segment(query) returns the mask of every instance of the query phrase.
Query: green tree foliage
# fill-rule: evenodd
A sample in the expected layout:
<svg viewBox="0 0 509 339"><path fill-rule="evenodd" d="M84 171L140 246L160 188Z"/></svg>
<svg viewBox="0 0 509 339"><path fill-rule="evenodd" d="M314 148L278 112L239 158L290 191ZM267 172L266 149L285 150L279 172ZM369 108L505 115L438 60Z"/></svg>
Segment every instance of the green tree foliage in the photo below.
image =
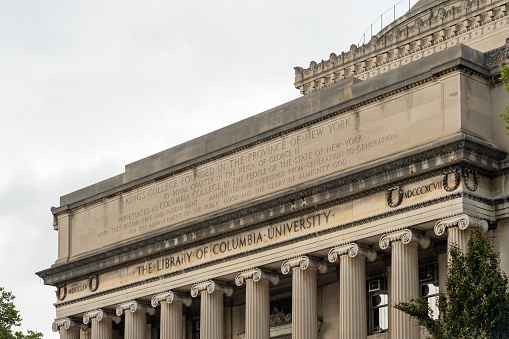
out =
<svg viewBox="0 0 509 339"><path fill-rule="evenodd" d="M43 337L42 333L30 331L29 329L26 335L19 331L12 333L12 326L21 326L21 318L19 312L15 307L13 301L15 297L11 292L5 291L3 287L0 287L0 339L38 339Z"/></svg>
<svg viewBox="0 0 509 339"><path fill-rule="evenodd" d="M500 65L501 76L500 77L501 82L504 84L504 88L507 93L509 93L509 66L505 65ZM508 125L506 126L505 127L507 131L506 133L509 135L509 106L506 106L505 110L503 113L499 113L499 115Z"/></svg>
<svg viewBox="0 0 509 339"><path fill-rule="evenodd" d="M449 272L446 283L446 293L441 292L438 300L439 316L437 320L433 319L432 312L425 299L420 298L410 302L398 303L395 307L416 319L420 325L427 329L429 334L428 338L437 339L461 339L471 338L488 339L509 338L509 303L508 280L505 274L501 270L499 264L499 256L494 247L479 231L475 231L468 243L468 248L466 256L457 248L453 248L450 253Z"/></svg>

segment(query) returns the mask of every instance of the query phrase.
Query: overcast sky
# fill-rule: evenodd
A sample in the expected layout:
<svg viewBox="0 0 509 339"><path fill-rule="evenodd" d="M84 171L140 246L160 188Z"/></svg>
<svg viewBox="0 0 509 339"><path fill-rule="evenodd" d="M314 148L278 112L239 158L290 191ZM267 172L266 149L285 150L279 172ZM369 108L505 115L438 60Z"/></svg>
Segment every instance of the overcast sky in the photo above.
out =
<svg viewBox="0 0 509 339"><path fill-rule="evenodd" d="M308 67L310 61L327 60L331 52L339 54L358 42L371 23L399 0L334 1L330 0L303 1L299 0L216 0L74 1L0 0L0 151L0 285L13 292L23 320L22 330L30 329L43 332L46 338L58 338L58 334L50 332L54 316L55 288L44 285L34 272L50 267L57 258L57 232L53 230L50 206L59 206L60 196L123 172L124 165L299 97L299 91L293 87L294 66Z"/></svg>

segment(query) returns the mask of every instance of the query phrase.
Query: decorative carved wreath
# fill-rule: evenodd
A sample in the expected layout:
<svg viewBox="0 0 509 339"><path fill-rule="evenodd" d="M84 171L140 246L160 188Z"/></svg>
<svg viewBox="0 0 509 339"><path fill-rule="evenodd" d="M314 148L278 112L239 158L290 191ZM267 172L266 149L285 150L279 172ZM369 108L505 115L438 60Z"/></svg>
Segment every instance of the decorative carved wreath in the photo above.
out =
<svg viewBox="0 0 509 339"><path fill-rule="evenodd" d="M388 189L387 194L387 201L389 207L394 208L398 206L402 203L404 194L402 187L399 185L396 186ZM398 198L397 202L394 203L392 199L392 194L396 189L398 192Z"/></svg>
<svg viewBox="0 0 509 339"><path fill-rule="evenodd" d="M467 168L463 168L463 181L468 190L472 191L476 191L478 187L478 177L477 172L471 169ZM468 175L471 174L472 174L474 178L474 185L472 186L470 186Z"/></svg>
<svg viewBox="0 0 509 339"><path fill-rule="evenodd" d="M451 192L457 189L460 183L461 178L460 173L458 167L454 169L450 170L443 173L443 185L444 189L448 192ZM455 177L455 181L454 186L450 187L448 182L449 174L452 174L453 172Z"/></svg>
<svg viewBox="0 0 509 339"><path fill-rule="evenodd" d="M99 275L96 275L89 277L89 289L91 292L95 292L98 289L99 285Z"/></svg>
<svg viewBox="0 0 509 339"><path fill-rule="evenodd" d="M65 285L61 285L63 286L57 286L56 296L59 301L63 301L66 298L67 294L67 286ZM63 296L60 294L62 294L61 292L63 289Z"/></svg>

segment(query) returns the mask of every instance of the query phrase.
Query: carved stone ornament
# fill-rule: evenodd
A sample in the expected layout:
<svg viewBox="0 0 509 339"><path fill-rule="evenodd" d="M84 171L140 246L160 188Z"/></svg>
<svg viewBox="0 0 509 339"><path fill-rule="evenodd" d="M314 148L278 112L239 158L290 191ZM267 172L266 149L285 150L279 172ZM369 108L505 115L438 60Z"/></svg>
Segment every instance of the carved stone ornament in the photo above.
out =
<svg viewBox="0 0 509 339"><path fill-rule="evenodd" d="M236 286L241 286L246 280L251 279L256 282L261 280L261 279L265 280L269 280L273 285L279 284L280 279L278 275L276 274L264 271L258 268L254 268L249 270L238 273L235 279Z"/></svg>
<svg viewBox="0 0 509 339"><path fill-rule="evenodd" d="M65 283L64 285L58 286L57 285L56 296L59 301L64 301L67 295L67 287Z"/></svg>
<svg viewBox="0 0 509 339"><path fill-rule="evenodd" d="M142 311L146 312L150 315L152 316L156 313L154 308L149 306L149 305L142 304L139 302L135 300L131 300L120 304L116 307L116 316L120 316L125 313L123 312L129 311L133 313L138 311Z"/></svg>
<svg viewBox="0 0 509 339"><path fill-rule="evenodd" d="M400 185L387 189L387 201L388 205L392 208L398 207L402 203L404 195L403 189ZM393 191L397 191L398 197L396 202L393 202Z"/></svg>
<svg viewBox="0 0 509 339"><path fill-rule="evenodd" d="M168 291L160 294L154 295L151 299L151 303L152 307L156 307L162 302L166 302L170 304L175 302L176 303L181 303L185 305L186 307L190 307L192 303L192 299L190 297L175 293L172 291Z"/></svg>
<svg viewBox="0 0 509 339"><path fill-rule="evenodd" d="M450 170L443 173L443 185L444 189L448 192L452 192L458 188L461 180L461 176L458 167L454 169ZM454 174L454 186L449 186L449 176L450 174Z"/></svg>
<svg viewBox="0 0 509 339"><path fill-rule="evenodd" d="M99 286L99 275L96 274L96 275L89 277L89 290L92 292L98 291L97 290Z"/></svg>
<svg viewBox="0 0 509 339"><path fill-rule="evenodd" d="M487 232L488 228L488 224L486 220L485 220L470 216L466 214L463 214L449 218L443 219L439 221L435 224L434 230L435 234L439 236L443 235L448 228L458 227L461 230L465 230L469 227L473 228L478 226L483 234Z"/></svg>
<svg viewBox="0 0 509 339"><path fill-rule="evenodd" d="M199 292L205 291L209 293L220 292L224 293L228 297L232 296L233 292L233 288L230 286L224 284L220 284L215 282L211 280L207 280L209 281L204 281L193 285L191 289L191 295L192 297L196 297L201 293Z"/></svg>
<svg viewBox="0 0 509 339"><path fill-rule="evenodd" d="M60 318L62 319L57 319L53 322L52 327L53 332L57 332L62 328L66 330L67 330L72 327L80 327L81 324L72 320L69 318Z"/></svg>
<svg viewBox="0 0 509 339"><path fill-rule="evenodd" d="M307 256L302 256L294 258L284 261L281 267L282 274L288 274L292 268L298 267L304 270L310 267L317 269L321 273L323 274L327 272L327 266L323 261L319 260L311 259Z"/></svg>
<svg viewBox="0 0 509 339"><path fill-rule="evenodd" d="M291 313L286 314L282 312L276 307L273 310L272 314L270 314L270 326L278 326L291 323L292 321L292 317Z"/></svg>
<svg viewBox="0 0 509 339"><path fill-rule="evenodd" d="M408 244L411 242L416 242L420 244L423 249L428 248L431 242L428 236L427 237L424 233L420 234L421 232L415 230L405 229L401 229L403 230L398 230L384 235L380 238L379 243L380 248L384 250L388 248L393 242L401 242L404 244Z"/></svg>
<svg viewBox="0 0 509 339"><path fill-rule="evenodd" d="M464 168L463 171L463 181L466 188L471 191L476 191L478 187L478 176L476 171L466 168ZM473 186L470 185L468 176L472 173L474 181Z"/></svg>
<svg viewBox="0 0 509 339"><path fill-rule="evenodd" d="M343 244L331 249L328 255L328 259L330 262L334 262L339 259L343 255L347 255L353 258L359 255L367 258L371 262L375 261L377 257L377 251L371 248L364 246L360 246L356 243L351 242L353 243Z"/></svg>
<svg viewBox="0 0 509 339"><path fill-rule="evenodd" d="M101 309L96 309L98 310L93 310L85 313L83 317L83 322L85 325L89 323L93 319L97 319L95 320L100 321L105 318L109 318L117 324L121 323L121 317L117 316L112 313L106 312L105 311Z"/></svg>

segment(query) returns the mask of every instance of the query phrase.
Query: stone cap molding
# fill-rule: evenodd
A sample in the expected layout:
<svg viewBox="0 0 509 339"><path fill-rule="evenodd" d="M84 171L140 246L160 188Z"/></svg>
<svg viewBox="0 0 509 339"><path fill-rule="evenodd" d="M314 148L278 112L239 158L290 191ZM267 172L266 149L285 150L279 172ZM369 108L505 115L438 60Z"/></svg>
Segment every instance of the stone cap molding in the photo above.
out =
<svg viewBox="0 0 509 339"><path fill-rule="evenodd" d="M126 312L130 312L134 313L138 311L140 311L145 312L152 316L155 314L155 308L151 307L148 305L144 303L142 303L136 300L129 300L131 301L127 301L120 304L116 307L116 316L120 316Z"/></svg>
<svg viewBox="0 0 509 339"><path fill-rule="evenodd" d="M100 321L103 319L109 318L118 325L121 321L121 317L120 316L116 316L113 312L102 310L104 309L98 309L90 311L89 311L84 314L83 318L83 322L86 326L89 322L94 319L98 321Z"/></svg>
<svg viewBox="0 0 509 339"><path fill-rule="evenodd" d="M377 259L377 254L376 250L366 245L355 242L350 243L342 244L335 247L330 250L328 254L328 259L330 262L334 262L338 260L342 255L347 255L353 258L357 256L364 256L368 261L373 262Z"/></svg>
<svg viewBox="0 0 509 339"><path fill-rule="evenodd" d="M384 250L388 248L392 243L397 242L401 242L404 244L408 244L411 242L415 242L419 244L424 249L428 248L431 242L429 237L422 232L417 230L411 229L401 229L396 231L385 234L380 238L379 243L380 248Z"/></svg>
<svg viewBox="0 0 509 339"><path fill-rule="evenodd" d="M266 280L270 281L274 285L278 285L280 280L279 276L273 272L266 271L259 268L254 268L238 273L235 279L236 286L242 286L246 280L251 279L256 282L262 280Z"/></svg>
<svg viewBox="0 0 509 339"><path fill-rule="evenodd" d="M281 266L282 273L286 275L290 272L292 268L299 268L304 270L310 267L317 269L320 273L325 274L327 271L327 265L321 259L310 256L298 256L284 261Z"/></svg>
<svg viewBox="0 0 509 339"><path fill-rule="evenodd" d="M465 230L468 228L474 228L478 227L483 235L488 231L489 226L487 221L467 214L461 214L440 220L435 224L434 229L435 234L439 236L443 235L447 229L457 227L461 230Z"/></svg>
<svg viewBox="0 0 509 339"><path fill-rule="evenodd" d="M154 295L151 299L151 303L152 307L157 307L160 303L165 302L169 304L174 303L181 303L185 305L186 307L190 307L192 303L192 298L189 297L179 293L176 293L170 290L159 294Z"/></svg>
<svg viewBox="0 0 509 339"><path fill-rule="evenodd" d="M191 289L191 295L193 298L198 296L202 292L214 293L215 292L221 292L230 298L233 294L233 288L225 284L219 283L212 280L208 280L206 281L200 282L193 285Z"/></svg>

